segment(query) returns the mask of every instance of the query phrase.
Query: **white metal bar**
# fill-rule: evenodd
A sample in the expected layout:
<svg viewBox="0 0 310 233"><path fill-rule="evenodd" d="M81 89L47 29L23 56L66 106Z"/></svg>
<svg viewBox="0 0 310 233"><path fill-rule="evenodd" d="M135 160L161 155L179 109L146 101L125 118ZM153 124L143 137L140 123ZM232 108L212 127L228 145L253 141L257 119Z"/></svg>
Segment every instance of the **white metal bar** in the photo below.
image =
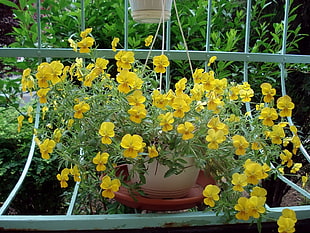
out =
<svg viewBox="0 0 310 233"><path fill-rule="evenodd" d="M125 18L124 23L124 49L127 50L128 50L128 25L129 19L128 12L129 8L128 1L130 0L124 0L124 20Z"/></svg>
<svg viewBox="0 0 310 233"><path fill-rule="evenodd" d="M0 218L0 227L6 230L14 229L15 230L37 230L41 231L52 230L71 230L105 230L128 229L140 229L156 227L166 228L169 227L176 227L207 226L227 224L223 218L223 215L217 215L213 212L209 211L207 212L194 212L172 213L132 214L95 215L74 215L68 216L64 215L44 216L17 216L4 216ZM288 208L295 210L297 215L297 219L302 220L309 219L310 206L297 206ZM268 213L262 222L274 221L271 219L276 219L281 215L281 211L287 207L279 207L275 208L268 208ZM236 220L231 224L244 223L250 223L250 221Z"/></svg>
<svg viewBox="0 0 310 233"><path fill-rule="evenodd" d="M204 51L195 51L191 50L187 52L190 54L191 60L199 60L203 61L207 60L212 56L216 56L219 58L216 60L229 61L236 61L259 62L263 62L282 63L280 62L299 64L310 64L310 55L283 54L259 53L251 53L247 54L243 52ZM78 54L71 49L67 48L40 48L42 49L34 48L0 48L0 57L46 57L69 58L84 57L88 57L88 54ZM184 50L170 50L163 52L171 59L183 60L187 60L187 56ZM104 57L108 59L114 59L115 53L110 49L97 49L98 56ZM145 58L149 51L144 49L138 49L136 50L128 50L130 51L134 51L136 59L141 59ZM151 53L152 56L161 54L161 50L152 50Z"/></svg>
<svg viewBox="0 0 310 233"><path fill-rule="evenodd" d="M35 135L33 135L33 136L29 153L22 173L18 181L12 190L8 197L5 201L0 209L0 217L4 214L7 209L12 201L13 201L23 182L26 176L32 161L33 156L36 143L34 142ZM40 113L40 105L38 102L36 113L34 126L36 130L37 129L39 125Z"/></svg>

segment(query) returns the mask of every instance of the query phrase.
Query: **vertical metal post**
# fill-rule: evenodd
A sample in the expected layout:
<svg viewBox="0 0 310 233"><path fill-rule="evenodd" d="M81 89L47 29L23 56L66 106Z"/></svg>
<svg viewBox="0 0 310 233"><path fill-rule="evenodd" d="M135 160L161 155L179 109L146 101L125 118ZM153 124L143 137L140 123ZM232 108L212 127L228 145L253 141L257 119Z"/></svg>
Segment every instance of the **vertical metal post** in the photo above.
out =
<svg viewBox="0 0 310 233"><path fill-rule="evenodd" d="M288 21L290 5L290 0L286 0L285 2L284 15L283 26L282 45L281 54L284 55L286 54L287 37L288 25ZM281 87L282 95L286 95L285 79L287 75L285 67L285 58L283 58L283 61L279 64L280 68L281 76Z"/></svg>
<svg viewBox="0 0 310 233"><path fill-rule="evenodd" d="M245 37L245 40L244 53L248 54L249 52L249 43L250 39L251 21L251 0L247 0L246 19ZM244 77L243 79L246 83L248 80L248 61L244 61Z"/></svg>
<svg viewBox="0 0 310 233"><path fill-rule="evenodd" d="M251 0L247 0L246 19L245 40L244 53L247 54L249 53L249 43L250 39L251 21ZM248 61L244 61L244 69L243 80L244 82L248 82ZM250 104L247 102L245 106L246 106L246 111L249 112L251 111Z"/></svg>
<svg viewBox="0 0 310 233"><path fill-rule="evenodd" d="M86 27L85 20L85 4L84 0L81 0L81 31L84 31Z"/></svg>
<svg viewBox="0 0 310 233"><path fill-rule="evenodd" d="M38 44L38 48L41 49L42 45L41 30L42 32L41 27L41 4L40 0L38 0L36 1L36 5L37 21L37 25L38 35L37 40Z"/></svg>
<svg viewBox="0 0 310 233"><path fill-rule="evenodd" d="M211 20L212 12L212 0L208 0L207 15L207 20L206 37L206 51L209 52L210 50L210 45L211 29L211 22L212 18ZM205 61L205 68L206 72L208 69L208 65L207 67L208 61Z"/></svg>
<svg viewBox="0 0 310 233"><path fill-rule="evenodd" d="M128 50L128 21L129 23L128 14L128 1L130 0L124 0L124 49L127 50Z"/></svg>

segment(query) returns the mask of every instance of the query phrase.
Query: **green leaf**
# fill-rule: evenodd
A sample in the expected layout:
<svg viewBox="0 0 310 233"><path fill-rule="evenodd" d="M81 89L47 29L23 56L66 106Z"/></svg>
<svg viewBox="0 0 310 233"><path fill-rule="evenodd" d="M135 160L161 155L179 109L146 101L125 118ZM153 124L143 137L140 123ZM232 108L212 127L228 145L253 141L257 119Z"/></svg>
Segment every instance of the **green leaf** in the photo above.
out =
<svg viewBox="0 0 310 233"><path fill-rule="evenodd" d="M0 0L0 4L6 5L7 6L12 7L16 9L19 9L18 5L17 5L13 2L6 0Z"/></svg>

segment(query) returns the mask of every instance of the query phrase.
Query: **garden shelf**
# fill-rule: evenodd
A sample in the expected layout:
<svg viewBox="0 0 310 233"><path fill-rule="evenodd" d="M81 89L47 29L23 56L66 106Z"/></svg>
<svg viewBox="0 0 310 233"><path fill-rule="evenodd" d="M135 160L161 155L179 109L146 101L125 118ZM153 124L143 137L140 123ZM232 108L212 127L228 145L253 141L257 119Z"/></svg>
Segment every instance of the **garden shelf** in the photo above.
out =
<svg viewBox="0 0 310 233"><path fill-rule="evenodd" d="M79 183L76 184L70 204L66 215L55 215L51 216L47 215L6 215L6 212L11 202L20 188L26 176L32 160L35 147L35 143L33 139L28 158L19 180L7 199L2 205L0 209L0 231L17 232L24 231L43 232L87 232L92 231L111 232L140 232L140 229L147 229L148 232L224 232L233 229L243 232L255 231L256 227L251 225L244 221L236 221L228 226L224 221L221 215L217 215L212 212L205 212L201 211L195 212L169 213L124 214L102 215L74 215L73 210L79 187ZM211 12L211 5L212 1L208 0L208 6L207 13L208 22L206 34L206 51L188 51L187 55L185 51L171 50L166 50L165 53L173 59L186 60L188 55L194 60L207 60L212 56L217 56L218 60L243 62L244 66L244 80L247 81L247 71L249 62L271 62L278 63L281 71L281 81L282 93L284 96L286 92L285 85L285 79L286 75L285 68L285 63L297 63L310 64L310 55L298 55L286 54L286 42L288 26L288 16L290 0L286 0L283 24L284 28L283 33L282 49L278 54L260 53L250 53L249 49L251 10L251 0L247 0L245 48L243 52L233 52L209 51ZM0 57L36 57L40 58L51 57L76 57L76 53L69 49L60 48L56 49L50 48L42 48L40 40L38 43L38 48L0 48ZM296 227L297 232L306 232L310 225L310 205L305 205L301 206L290 206L296 212L298 220ZM277 219L281 214L283 207L276 207L272 208L267 206L267 219ZM310 199L310 193L290 181L284 177L279 177L285 182L305 197ZM127 38L128 28L128 0L124 0L125 8L125 22L124 26L125 34L125 49L129 50ZM111 50L105 49L99 49L98 53L108 58L113 58L114 54ZM276 229L275 222L270 220L263 223L263 229ZM135 50L136 58L145 58L148 52L147 50ZM82 25L85 29L84 2L85 1L81 0ZM310 161L310 156L302 145L301 151L309 163ZM38 105L35 123L37 127L39 123L39 107ZM37 15L40 15L40 1L37 1ZM41 32L40 17L38 17L38 31ZM154 50L152 55L158 55L161 51ZM287 120L292 123L291 119Z"/></svg>

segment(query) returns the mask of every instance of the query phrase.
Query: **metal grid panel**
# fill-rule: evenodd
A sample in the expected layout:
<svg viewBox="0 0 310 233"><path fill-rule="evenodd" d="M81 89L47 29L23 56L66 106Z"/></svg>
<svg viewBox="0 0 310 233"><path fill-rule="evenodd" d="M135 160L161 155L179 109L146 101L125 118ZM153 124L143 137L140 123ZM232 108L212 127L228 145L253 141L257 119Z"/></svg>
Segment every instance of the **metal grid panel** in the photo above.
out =
<svg viewBox="0 0 310 233"><path fill-rule="evenodd" d="M0 229L31 230L88 230L129 229L146 228L146 227L189 226L222 225L224 223L221 217L212 212L205 212L166 214L126 214L104 215L84 215L80 216L72 215L75 201L78 191L79 183L76 184L68 211L66 215L54 216L12 216L4 215L6 210L15 196L21 186L30 166L34 151L35 143L36 142L32 141L28 158L21 176L19 180L0 210ZM284 25L282 47L281 53L277 54L259 53L249 53L250 28L251 16L251 0L247 0L246 29L244 52L232 52L210 51L211 20L212 16L212 0L208 0L207 15L208 22L206 30L206 51L188 51L191 60L201 60L206 61L212 56L217 56L218 60L231 61L242 61L244 64L244 80L247 81L248 75L248 62L270 62L279 63L281 74L281 82L282 94L285 95L285 64L290 63L299 63L310 64L310 56L302 55L294 55L286 54L286 42L288 26L288 16L290 4L290 0L285 0ZM38 17L38 48L0 48L0 57L36 57L40 58L49 57L76 57L76 54L70 49L46 49L41 47L41 26L40 17ZM298 219L309 219L310 213L310 206L295 206L290 208L296 211ZM185 51L179 51L168 49L164 52L172 59L185 60L188 58ZM128 47L128 0L124 0L125 8L125 16L124 33L125 49L129 50ZM283 208L279 207L271 208L267 206L268 213L266 217L273 218L278 218ZM306 197L310 199L310 194L285 178L284 176L280 178ZM114 54L111 50L103 49L98 49L98 55L108 58L113 58ZM81 0L81 7L82 29L85 29L85 7L84 0ZM148 50L135 50L135 54L137 58L144 58L148 55ZM302 146L301 150L308 161L310 162L310 156ZM41 15L40 12L41 1L37 0L37 15ZM35 126L38 127L39 121L39 107L38 105ZM159 55L161 51L154 50L151 55ZM170 39L168 35L167 44L169 44ZM168 23L167 31L170 30ZM288 119L291 124L292 119Z"/></svg>

